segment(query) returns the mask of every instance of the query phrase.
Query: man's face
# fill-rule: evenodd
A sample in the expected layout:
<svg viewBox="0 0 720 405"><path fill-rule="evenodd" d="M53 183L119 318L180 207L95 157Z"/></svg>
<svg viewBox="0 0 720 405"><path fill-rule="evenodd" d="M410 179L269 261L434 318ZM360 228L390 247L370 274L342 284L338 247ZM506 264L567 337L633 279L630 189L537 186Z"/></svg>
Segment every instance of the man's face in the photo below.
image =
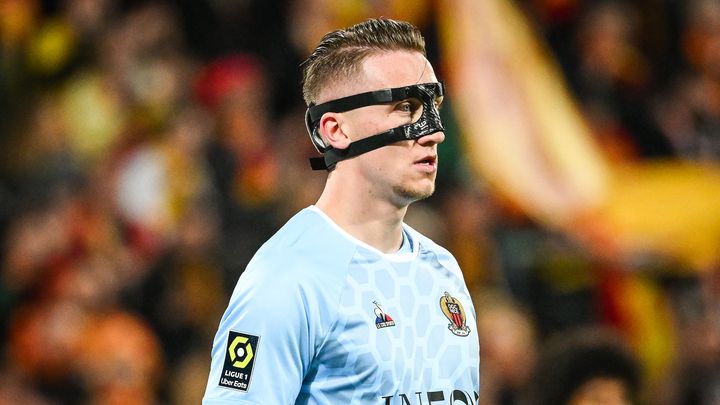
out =
<svg viewBox="0 0 720 405"><path fill-rule="evenodd" d="M361 178L372 186L373 192L399 206L430 196L434 191L437 168L437 145L444 140L444 133L439 132L414 140L403 141L383 147L339 163L349 169L356 171ZM392 51L369 57L363 63L363 76L356 82L347 85L353 88L344 90L351 94L438 81L426 57L417 52L399 51ZM394 102L390 104L368 106L342 113L345 119L341 123L342 130L354 141L403 125L416 121L422 112L422 105L420 101L411 99Z"/></svg>

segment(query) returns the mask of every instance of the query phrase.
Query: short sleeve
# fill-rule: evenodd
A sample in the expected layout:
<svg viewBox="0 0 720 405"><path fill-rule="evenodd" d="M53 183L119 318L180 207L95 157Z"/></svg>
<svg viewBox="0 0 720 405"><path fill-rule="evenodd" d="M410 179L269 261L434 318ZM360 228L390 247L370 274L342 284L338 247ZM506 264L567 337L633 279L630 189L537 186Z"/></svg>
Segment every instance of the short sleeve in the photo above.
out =
<svg viewBox="0 0 720 405"><path fill-rule="evenodd" d="M315 342L321 326L312 324L306 288L297 277L279 275L265 265L256 263L252 268L248 268L239 280L228 307L222 319L213 343L210 374L203 404L294 404L299 392L305 375L314 355Z"/></svg>

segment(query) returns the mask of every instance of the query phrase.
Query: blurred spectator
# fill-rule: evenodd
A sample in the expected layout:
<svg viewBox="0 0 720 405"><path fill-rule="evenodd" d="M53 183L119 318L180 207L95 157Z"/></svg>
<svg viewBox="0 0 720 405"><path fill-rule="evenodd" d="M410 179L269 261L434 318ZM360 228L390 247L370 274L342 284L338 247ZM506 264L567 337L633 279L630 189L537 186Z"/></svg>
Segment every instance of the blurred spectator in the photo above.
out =
<svg viewBox="0 0 720 405"><path fill-rule="evenodd" d="M525 310L508 295L492 290L483 290L475 294L474 303L477 309L477 318L481 352L481 380L480 405L511 405L520 403L521 395L529 382L531 373L537 361L539 338L530 312Z"/></svg>
<svg viewBox="0 0 720 405"><path fill-rule="evenodd" d="M543 347L532 377L527 403L541 405L590 405L594 404L615 405L629 405L636 402L640 391L640 380L639 367L636 360L620 339L611 332L591 329L585 330L581 329L565 333L549 341Z"/></svg>
<svg viewBox="0 0 720 405"><path fill-rule="evenodd" d="M497 254L497 241L493 239L493 231L497 225L496 220L499 213L497 204L487 192L476 185L456 185L449 188L443 198L440 207L446 220L444 234L446 245L453 252L461 267L466 278L466 282L471 293L485 288L506 287L507 281L502 276Z"/></svg>
<svg viewBox="0 0 720 405"><path fill-rule="evenodd" d="M587 11L581 16L577 26L576 37L577 60L569 78L584 109L588 121L599 143L611 160L619 162L639 158L670 156L671 149L653 121L646 101L651 95L654 73L640 43L639 31L641 27L639 12L631 3L611 0L588 3Z"/></svg>
<svg viewBox="0 0 720 405"><path fill-rule="evenodd" d="M78 353L77 368L88 391L88 404L96 405L105 404L109 405L132 404L151 404L159 402L158 389L162 381L163 363L160 342L149 327L135 316L121 312L110 312L95 321L82 338L82 350Z"/></svg>
<svg viewBox="0 0 720 405"><path fill-rule="evenodd" d="M278 225L274 216L279 195L279 169L278 150L274 145L277 137L273 132L269 102L269 83L264 66L258 58L250 54L234 54L214 60L199 72L194 89L199 100L213 115L215 124L213 136L206 151L206 158L213 184L217 191L223 235L222 258L224 267L228 272L224 280L228 295L245 265L259 245L276 230Z"/></svg>
<svg viewBox="0 0 720 405"><path fill-rule="evenodd" d="M669 278L666 282L668 294L671 299L673 317L676 323L678 336L676 344L677 354L673 369L662 383L665 388L649 398L649 402L658 404L703 405L717 404L720 400L720 324L718 323L720 307L720 278L716 272L698 278L680 277Z"/></svg>
<svg viewBox="0 0 720 405"><path fill-rule="evenodd" d="M681 44L684 58L684 69L669 85L665 96L659 99L656 104L655 117L678 157L689 160L709 162L718 162L720 158L720 59L720 4L712 0L694 0L687 2L686 18L679 40Z"/></svg>

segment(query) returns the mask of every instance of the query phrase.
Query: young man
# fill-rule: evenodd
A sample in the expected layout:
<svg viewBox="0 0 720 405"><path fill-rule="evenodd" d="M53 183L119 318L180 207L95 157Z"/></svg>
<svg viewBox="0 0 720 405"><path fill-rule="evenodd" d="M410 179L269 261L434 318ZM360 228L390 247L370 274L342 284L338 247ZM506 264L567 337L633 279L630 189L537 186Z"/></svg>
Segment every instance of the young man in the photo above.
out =
<svg viewBox="0 0 720 405"><path fill-rule="evenodd" d="M299 212L258 251L239 280L215 337L205 404L475 404L479 390L479 351L474 309L458 265L450 253L402 222L409 204L433 194L437 167L437 146L445 139L438 109L444 91L425 55L424 39L411 24L380 18L327 34L304 65L304 95L308 105L307 124L312 140L324 157L313 161L313 167L329 170L326 186L317 203Z"/></svg>

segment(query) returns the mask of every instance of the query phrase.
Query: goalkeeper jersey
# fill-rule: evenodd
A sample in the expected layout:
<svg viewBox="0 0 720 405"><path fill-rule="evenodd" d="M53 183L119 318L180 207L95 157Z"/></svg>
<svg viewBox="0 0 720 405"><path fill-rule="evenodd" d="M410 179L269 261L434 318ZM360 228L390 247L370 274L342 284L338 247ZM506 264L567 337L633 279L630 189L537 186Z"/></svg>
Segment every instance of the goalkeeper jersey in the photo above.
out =
<svg viewBox="0 0 720 405"><path fill-rule="evenodd" d="M479 349L474 308L457 263L449 252L403 223L405 249L393 254L385 254L348 234L314 205L299 212L259 249L239 279L213 342L211 368L203 404L400 404L405 405L476 404L479 390Z"/></svg>

